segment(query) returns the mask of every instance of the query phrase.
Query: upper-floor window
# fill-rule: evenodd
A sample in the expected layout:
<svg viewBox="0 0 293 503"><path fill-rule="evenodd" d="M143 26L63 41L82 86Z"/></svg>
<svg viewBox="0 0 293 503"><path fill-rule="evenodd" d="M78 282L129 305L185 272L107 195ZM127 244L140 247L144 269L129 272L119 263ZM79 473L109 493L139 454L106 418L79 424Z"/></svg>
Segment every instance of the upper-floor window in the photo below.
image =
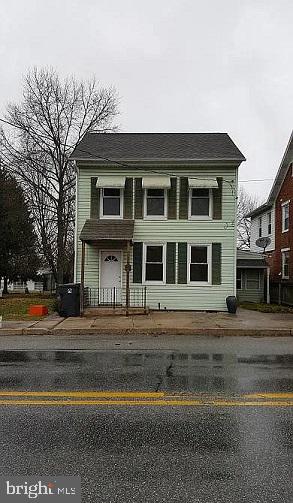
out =
<svg viewBox="0 0 293 503"><path fill-rule="evenodd" d="M100 212L102 218L122 218L123 214L123 198L122 189L116 188L103 188L101 191L101 205Z"/></svg>
<svg viewBox="0 0 293 503"><path fill-rule="evenodd" d="M291 201L288 201L282 204L282 232L287 232L289 229L289 202Z"/></svg>
<svg viewBox="0 0 293 503"><path fill-rule="evenodd" d="M210 283L211 256L211 246L209 245L202 246L196 245L189 245L188 275L189 282L194 283Z"/></svg>
<svg viewBox="0 0 293 503"><path fill-rule="evenodd" d="M272 231L272 214L270 211L268 214L268 235L271 235Z"/></svg>
<svg viewBox="0 0 293 503"><path fill-rule="evenodd" d="M166 203L167 195L167 191L164 189L152 189L145 189L145 218L158 219L162 219L166 218L166 213L167 207Z"/></svg>
<svg viewBox="0 0 293 503"><path fill-rule="evenodd" d="M290 251L288 250L283 250L282 253L282 278L284 279L288 279L289 277L289 263Z"/></svg>
<svg viewBox="0 0 293 503"><path fill-rule="evenodd" d="M261 237L262 237L262 217L259 217L258 220L258 236Z"/></svg>
<svg viewBox="0 0 293 503"><path fill-rule="evenodd" d="M211 218L212 214L212 191L209 189L202 188L200 189L191 189L189 196L189 217L194 219L199 218Z"/></svg>

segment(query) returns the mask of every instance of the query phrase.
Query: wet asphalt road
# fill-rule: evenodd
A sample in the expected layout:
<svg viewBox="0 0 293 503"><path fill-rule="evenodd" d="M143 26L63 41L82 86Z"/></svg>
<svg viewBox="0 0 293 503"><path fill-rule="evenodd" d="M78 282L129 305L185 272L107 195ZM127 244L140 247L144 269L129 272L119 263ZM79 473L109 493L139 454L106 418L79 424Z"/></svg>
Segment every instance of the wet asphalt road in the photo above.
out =
<svg viewBox="0 0 293 503"><path fill-rule="evenodd" d="M19 397L9 397L10 405L0 405L0 472L4 475L80 475L82 480L83 502L120 503L136 502L227 503L244 502L259 503L291 503L293 499L293 406L264 405L234 406L233 400L249 393L283 394L293 392L293 339L214 339L179 337L167 340L163 338L132 340L105 339L101 341L70 339L60 341L33 338L0 340L0 391L4 392L97 391L134 391L161 392L176 396L194 394L216 400L225 398L227 405L170 406L94 405L67 406L61 405L18 405Z"/></svg>

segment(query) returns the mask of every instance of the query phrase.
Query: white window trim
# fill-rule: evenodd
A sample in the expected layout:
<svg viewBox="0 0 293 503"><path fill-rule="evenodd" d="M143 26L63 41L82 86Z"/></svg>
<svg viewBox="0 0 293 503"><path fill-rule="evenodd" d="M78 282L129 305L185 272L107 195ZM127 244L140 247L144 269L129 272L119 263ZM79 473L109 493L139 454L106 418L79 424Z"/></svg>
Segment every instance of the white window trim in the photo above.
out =
<svg viewBox="0 0 293 503"><path fill-rule="evenodd" d="M285 220L284 217L284 207L287 206L288 206L288 210L290 207L290 200L288 200L281 204L282 210L282 233L288 232L289 230L289 226L288 229L284 229ZM290 224L289 216L288 214L288 219Z"/></svg>
<svg viewBox="0 0 293 503"><path fill-rule="evenodd" d="M101 188L100 191L100 219L113 219L111 220L118 219L123 219L124 198L124 190L120 188L120 215L104 215L103 212L103 201L104 195L103 197L104 192L104 188ZM105 187L110 189L112 188L110 187Z"/></svg>
<svg viewBox="0 0 293 503"><path fill-rule="evenodd" d="M192 243L188 243L187 258L187 280L188 284L196 286L209 286L211 285L212 273L212 245L210 244ZM207 282L203 281L191 281L190 278L191 253L191 248L194 247L207 247L207 253L208 275L208 280Z"/></svg>
<svg viewBox="0 0 293 503"><path fill-rule="evenodd" d="M167 219L168 195L168 189L162 189L160 190L164 190L164 215L147 215L147 190L149 189L144 189L144 199L143 203L144 209L144 219L149 220L165 220Z"/></svg>
<svg viewBox="0 0 293 503"><path fill-rule="evenodd" d="M158 242L144 242L143 245L142 269L142 277L143 279L142 284L147 285L161 285L166 284L166 243ZM162 259L163 257L163 281L150 281L145 279L146 273L146 255L147 247L150 246L162 246L163 248Z"/></svg>
<svg viewBox="0 0 293 503"><path fill-rule="evenodd" d="M284 253L286 252L290 252L290 248L284 248L282 249L281 250L281 260L282 276L281 274L283 280L284 279L289 279L289 275L287 276L284 275Z"/></svg>
<svg viewBox="0 0 293 503"><path fill-rule="evenodd" d="M271 211L267 213L267 228L268 236L271 236L272 234L272 211ZM269 232L269 224L271 227L271 232ZM270 215L270 219L269 217Z"/></svg>
<svg viewBox="0 0 293 503"><path fill-rule="evenodd" d="M209 191L209 215L191 215L192 190L194 189L190 188L189 190L188 205L188 218L191 220L210 220L212 219L213 211L213 189L208 189Z"/></svg>

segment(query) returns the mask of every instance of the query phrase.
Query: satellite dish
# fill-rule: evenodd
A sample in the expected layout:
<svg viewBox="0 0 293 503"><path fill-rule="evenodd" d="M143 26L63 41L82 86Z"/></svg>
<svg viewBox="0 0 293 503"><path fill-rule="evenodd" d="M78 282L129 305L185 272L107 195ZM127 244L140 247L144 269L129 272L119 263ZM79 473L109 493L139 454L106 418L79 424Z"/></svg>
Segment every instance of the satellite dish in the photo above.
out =
<svg viewBox="0 0 293 503"><path fill-rule="evenodd" d="M255 243L256 245L257 246L264 249L265 252L265 250L271 243L271 239L268 237L261 237L257 239Z"/></svg>

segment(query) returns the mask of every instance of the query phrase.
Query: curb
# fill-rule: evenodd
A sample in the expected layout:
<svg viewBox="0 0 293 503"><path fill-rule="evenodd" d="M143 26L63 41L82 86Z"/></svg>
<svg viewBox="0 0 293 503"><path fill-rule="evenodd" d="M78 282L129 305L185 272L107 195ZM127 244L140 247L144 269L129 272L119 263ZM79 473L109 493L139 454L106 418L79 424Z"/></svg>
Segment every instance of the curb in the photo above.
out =
<svg viewBox="0 0 293 503"><path fill-rule="evenodd" d="M293 336L293 329L261 329L227 328L184 328L180 329L176 328L152 328L148 329L138 328L123 329L115 328L94 328L80 329L76 328L70 329L60 329L35 328L4 329L0 329L0 336L69 336L81 336L85 335L98 336L102 335L133 336L141 335L143 336L176 335L189 336L187 335L198 336L211 336L215 337L236 336L263 337L289 337Z"/></svg>

